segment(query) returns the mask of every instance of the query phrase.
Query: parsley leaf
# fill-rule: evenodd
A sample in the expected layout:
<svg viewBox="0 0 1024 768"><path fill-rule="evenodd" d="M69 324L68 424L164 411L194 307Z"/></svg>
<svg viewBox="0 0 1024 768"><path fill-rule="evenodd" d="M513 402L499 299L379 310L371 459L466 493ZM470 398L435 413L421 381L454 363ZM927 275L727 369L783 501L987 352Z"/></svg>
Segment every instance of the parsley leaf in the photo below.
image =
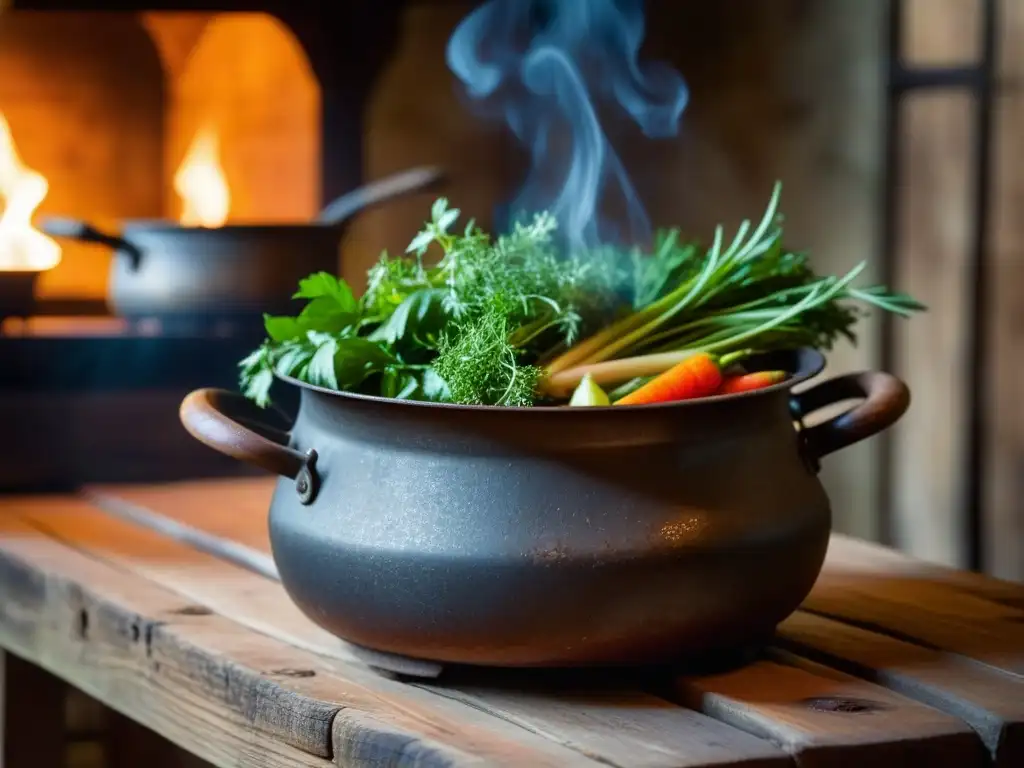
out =
<svg viewBox="0 0 1024 768"><path fill-rule="evenodd" d="M409 343L427 349L436 349L443 328L448 319L444 304L445 293L442 289L432 288L415 291L409 295L394 310L388 319L369 335L370 340L395 344L405 340Z"/></svg>
<svg viewBox="0 0 1024 768"><path fill-rule="evenodd" d="M271 359L271 346L266 342L239 363L241 369L240 380L242 393L261 407L266 407L270 402L270 390L274 380L273 369Z"/></svg>
<svg viewBox="0 0 1024 768"><path fill-rule="evenodd" d="M264 315L265 330L270 339L276 342L285 342L304 338L308 332L323 333L340 333L359 321L359 305L346 281L321 271L302 280L293 298L310 299L297 317Z"/></svg>
<svg viewBox="0 0 1024 768"><path fill-rule="evenodd" d="M451 402L451 394L446 383L434 369L429 366L420 370L394 367L385 371L381 381L381 395L390 398L436 402Z"/></svg>
<svg viewBox="0 0 1024 768"><path fill-rule="evenodd" d="M398 361L382 345L360 337L342 337L334 335L309 333L309 343L311 351L303 376L309 383L331 389L354 389L372 374L380 372Z"/></svg>
<svg viewBox="0 0 1024 768"><path fill-rule="evenodd" d="M283 342L299 338L304 335L304 328L297 318L284 316L273 316L264 314L264 325L267 333L271 340L278 342Z"/></svg>
<svg viewBox="0 0 1024 768"><path fill-rule="evenodd" d="M354 313L357 309L357 302L351 289L345 281L326 272L319 272L301 280L299 284L299 289L292 297L311 299L327 298L337 305L340 311Z"/></svg>

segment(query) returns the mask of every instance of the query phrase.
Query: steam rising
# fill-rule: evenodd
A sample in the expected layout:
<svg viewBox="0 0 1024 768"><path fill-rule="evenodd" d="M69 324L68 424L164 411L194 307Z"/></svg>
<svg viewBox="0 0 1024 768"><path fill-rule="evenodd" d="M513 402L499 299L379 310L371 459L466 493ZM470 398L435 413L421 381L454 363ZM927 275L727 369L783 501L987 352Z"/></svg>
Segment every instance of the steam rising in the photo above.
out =
<svg viewBox="0 0 1024 768"><path fill-rule="evenodd" d="M610 241L644 242L650 236L650 224L634 188L599 119L597 107L607 105L630 117L650 139L676 136L680 117L689 97L681 75L662 63L639 63L639 51L644 35L643 0L490 0L461 21L448 43L448 66L461 79L471 97L497 110L532 155L531 172L507 211L512 218L542 210L552 211L570 248L592 247ZM611 195L624 207L624 231L600 213Z"/></svg>

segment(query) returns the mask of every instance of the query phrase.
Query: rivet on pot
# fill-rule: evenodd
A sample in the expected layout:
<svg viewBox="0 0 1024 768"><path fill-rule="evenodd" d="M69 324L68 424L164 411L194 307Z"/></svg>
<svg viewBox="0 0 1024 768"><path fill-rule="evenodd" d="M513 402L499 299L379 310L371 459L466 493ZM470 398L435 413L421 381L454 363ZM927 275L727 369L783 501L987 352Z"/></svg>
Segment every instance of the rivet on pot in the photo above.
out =
<svg viewBox="0 0 1024 768"><path fill-rule="evenodd" d="M317 454L315 450L311 449L306 455L306 459L295 480L296 491L302 504L307 505L311 504L315 498L318 490L318 479L315 471L315 467L317 459Z"/></svg>

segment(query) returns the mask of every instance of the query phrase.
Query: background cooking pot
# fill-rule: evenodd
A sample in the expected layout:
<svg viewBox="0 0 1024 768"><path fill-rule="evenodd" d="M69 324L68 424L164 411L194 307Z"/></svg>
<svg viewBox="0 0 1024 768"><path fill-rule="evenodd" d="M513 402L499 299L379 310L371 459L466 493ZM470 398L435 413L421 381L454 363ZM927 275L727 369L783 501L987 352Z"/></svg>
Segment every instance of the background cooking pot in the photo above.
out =
<svg viewBox="0 0 1024 768"><path fill-rule="evenodd" d="M270 535L275 562L287 593L313 621L345 640L376 650L437 661L509 666L651 663L759 642L806 597L820 572L830 533L830 505L816 474L819 458L878 432L896 421L910 404L907 386L888 373L870 372L836 377L795 395L789 387L819 373L825 363L818 352L806 351L766 356L761 365L795 373L790 382L760 391L673 404L601 408L508 408L423 404L334 392L287 380L301 388L301 408L290 434L265 425L267 414L239 395L221 390L196 390L181 403L181 419L191 434L211 447L280 475L270 509ZM862 401L846 413L814 427L793 427L809 412L853 399Z"/></svg>
<svg viewBox="0 0 1024 768"><path fill-rule="evenodd" d="M108 245L119 255L112 261L109 297L112 312L126 318L149 317L193 319L286 314L293 310L290 298L301 279L319 270L337 274L339 245L345 221L359 210L408 194L427 189L443 179L440 169L416 168L378 180L348 193L326 207L315 223L291 225L229 225L215 228L187 227L160 221L127 221L120 236L105 233L85 222L66 218L47 218L40 227L49 235Z"/></svg>

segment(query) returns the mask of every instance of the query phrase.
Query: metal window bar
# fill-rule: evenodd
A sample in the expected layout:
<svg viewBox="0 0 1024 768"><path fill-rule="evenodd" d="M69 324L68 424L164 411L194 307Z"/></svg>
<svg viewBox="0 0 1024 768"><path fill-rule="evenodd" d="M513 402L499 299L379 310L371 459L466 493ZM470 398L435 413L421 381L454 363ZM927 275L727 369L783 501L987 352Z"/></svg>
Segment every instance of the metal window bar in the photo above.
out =
<svg viewBox="0 0 1024 768"><path fill-rule="evenodd" d="M899 241L899 207L901 123L903 100L908 93L929 89L966 89L973 95L973 158L970 205L971 231L968 276L970 283L966 302L969 327L967 331L968 378L965 395L967 425L966 446L967 464L963 505L969 569L982 571L986 566L983 532L984 498L983 475L986 432L985 395L990 371L987 350L989 320L986 308L990 282L988 261L992 164L993 116L997 52L998 0L981 0L981 52L976 63L953 67L907 67L902 55L904 0L890 0L887 37L888 81L884 145L885 164L881 237L881 276L887 285L894 282ZM892 506L892 437L884 437L880 444L879 503L883 541L894 542ZM892 317L884 314L881 320L881 363L884 370L894 368L895 325Z"/></svg>

